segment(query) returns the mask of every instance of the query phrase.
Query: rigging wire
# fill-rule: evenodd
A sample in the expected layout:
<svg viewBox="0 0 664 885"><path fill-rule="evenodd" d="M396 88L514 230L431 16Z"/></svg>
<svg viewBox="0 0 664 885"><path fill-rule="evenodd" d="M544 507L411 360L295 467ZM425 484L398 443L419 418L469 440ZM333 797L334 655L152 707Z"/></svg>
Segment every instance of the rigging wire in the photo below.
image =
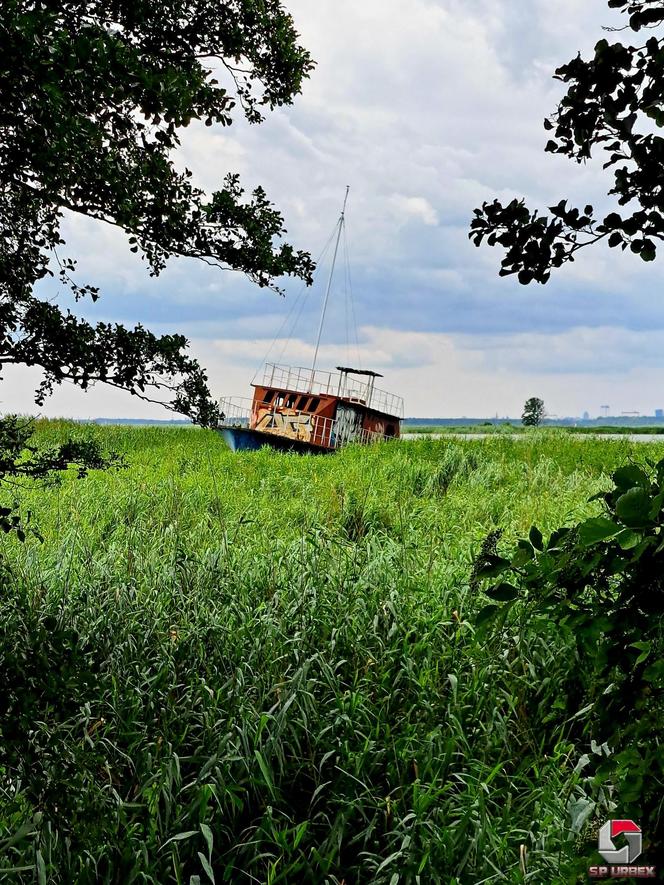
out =
<svg viewBox="0 0 664 885"><path fill-rule="evenodd" d="M333 281L334 273L342 232L344 228L345 214L350 188L349 184L346 189L342 211L337 226L335 241L334 253L327 285L323 302L318 328L311 372L311 386L314 382L315 372L326 313Z"/></svg>
<svg viewBox="0 0 664 885"><path fill-rule="evenodd" d="M282 347L279 356L279 360L282 360L300 322L307 300L306 298L302 298L299 302L299 309L295 315L287 336L283 341ZM322 267L322 263L326 256L332 244L336 230L336 226L328 240L321 254L317 264L317 268ZM304 290L302 290L300 295L304 295Z"/></svg>
<svg viewBox="0 0 664 885"><path fill-rule="evenodd" d="M283 357L285 350L291 339L301 316L306 301L303 297L308 287L305 282L301 287L289 311L280 326L267 351L257 366L252 378L252 384L263 366L267 362L272 351L289 321L293 316L299 304L299 310L292 323L287 337L278 358L279 360ZM337 229L336 224L334 229L327 242L323 248L315 263L316 267L312 276L314 282L321 268L321 264L327 254Z"/></svg>

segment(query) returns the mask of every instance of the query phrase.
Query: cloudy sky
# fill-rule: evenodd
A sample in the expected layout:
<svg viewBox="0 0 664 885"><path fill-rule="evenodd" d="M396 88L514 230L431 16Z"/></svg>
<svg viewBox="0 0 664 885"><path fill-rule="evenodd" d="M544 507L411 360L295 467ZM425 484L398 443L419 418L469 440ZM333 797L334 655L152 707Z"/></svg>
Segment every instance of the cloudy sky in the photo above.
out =
<svg viewBox="0 0 664 885"><path fill-rule="evenodd" d="M603 207L607 182L598 163L582 167L544 153L543 117L554 108L563 86L550 78L555 67L580 51L586 55L603 35L602 26L622 23L604 0L312 0L285 0L318 66L293 107L273 113L260 127L237 121L230 131L191 127L184 135L180 159L203 187L212 190L229 170L241 173L245 186L263 185L285 216L289 241L318 257L332 233L347 184L351 186L346 228L351 287L340 261L319 366L333 366L348 359L384 373L384 387L404 395L408 416L519 415L526 397L540 395L553 415L596 414L608 403L613 414L664 407L664 300L661 294L662 266L600 247L582 254L547 285L525 287L497 275L501 253L488 248L476 249L466 238L473 209L486 199L526 197L531 206L545 207L565 197ZM139 321L158 332L183 331L208 371L215 394L248 394L253 373L266 355L301 366L310 362L327 267L324 261L315 287L301 296L301 286L288 282L285 300L238 277L188 261L176 261L155 281L116 230L80 218L68 218L65 232L70 254L79 257L79 280L101 285L103 297L86 316L131 325ZM88 394L62 387L42 410L42 415L168 417L126 395L98 387ZM18 369L0 384L0 410L28 411L36 375ZM359 356L349 327L351 291L358 332Z"/></svg>

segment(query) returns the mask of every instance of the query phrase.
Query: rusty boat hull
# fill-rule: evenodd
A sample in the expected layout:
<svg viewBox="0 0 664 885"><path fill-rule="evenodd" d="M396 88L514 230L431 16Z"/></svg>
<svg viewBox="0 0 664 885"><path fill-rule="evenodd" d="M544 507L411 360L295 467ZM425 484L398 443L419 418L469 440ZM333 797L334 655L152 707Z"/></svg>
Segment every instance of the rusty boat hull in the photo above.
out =
<svg viewBox="0 0 664 885"><path fill-rule="evenodd" d="M335 449L312 444L306 441L285 437L245 427L220 427L218 431L232 452L257 451L266 446L282 452L292 452L300 454L332 454Z"/></svg>

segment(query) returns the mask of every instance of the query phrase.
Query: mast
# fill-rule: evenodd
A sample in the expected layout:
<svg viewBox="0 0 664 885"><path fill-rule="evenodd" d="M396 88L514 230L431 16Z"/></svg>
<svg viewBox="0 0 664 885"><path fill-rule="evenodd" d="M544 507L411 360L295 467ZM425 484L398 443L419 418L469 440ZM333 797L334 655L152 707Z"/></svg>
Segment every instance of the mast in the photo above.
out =
<svg viewBox="0 0 664 885"><path fill-rule="evenodd" d="M345 220L345 213L350 186L347 186L346 193L342 210L338 223L338 231L332 263L321 314L318 331L313 362L312 366L309 392L312 391L319 349L324 323L332 283L340 240Z"/></svg>

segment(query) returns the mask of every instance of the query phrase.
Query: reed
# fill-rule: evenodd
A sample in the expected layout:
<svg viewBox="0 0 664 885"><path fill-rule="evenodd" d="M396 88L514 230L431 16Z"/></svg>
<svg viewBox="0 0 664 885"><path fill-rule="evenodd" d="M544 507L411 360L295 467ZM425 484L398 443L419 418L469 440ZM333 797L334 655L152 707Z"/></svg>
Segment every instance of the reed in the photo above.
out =
<svg viewBox="0 0 664 885"><path fill-rule="evenodd" d="M24 484L5 493L30 513L44 540L3 538L0 613L0 873L11 881L67 883L396 883L564 882L592 846L592 830L608 807L600 802L582 826L574 810L590 795L581 760L590 751L556 715L557 685L569 678L570 663L556 635L526 623L487 644L477 640L471 621L483 602L470 587L471 564L484 536L499 526L509 539L525 532L533 521L546 530L598 510L586 499L608 484L608 472L628 458L663 457L664 445L648 447L536 431L525 439L427 440L346 449L332 457L292 456L269 451L232 455L214 433L187 428L73 428L65 422L43 422L37 438L45 445L73 432L98 434L107 447L125 454L128 468L40 487Z"/></svg>

